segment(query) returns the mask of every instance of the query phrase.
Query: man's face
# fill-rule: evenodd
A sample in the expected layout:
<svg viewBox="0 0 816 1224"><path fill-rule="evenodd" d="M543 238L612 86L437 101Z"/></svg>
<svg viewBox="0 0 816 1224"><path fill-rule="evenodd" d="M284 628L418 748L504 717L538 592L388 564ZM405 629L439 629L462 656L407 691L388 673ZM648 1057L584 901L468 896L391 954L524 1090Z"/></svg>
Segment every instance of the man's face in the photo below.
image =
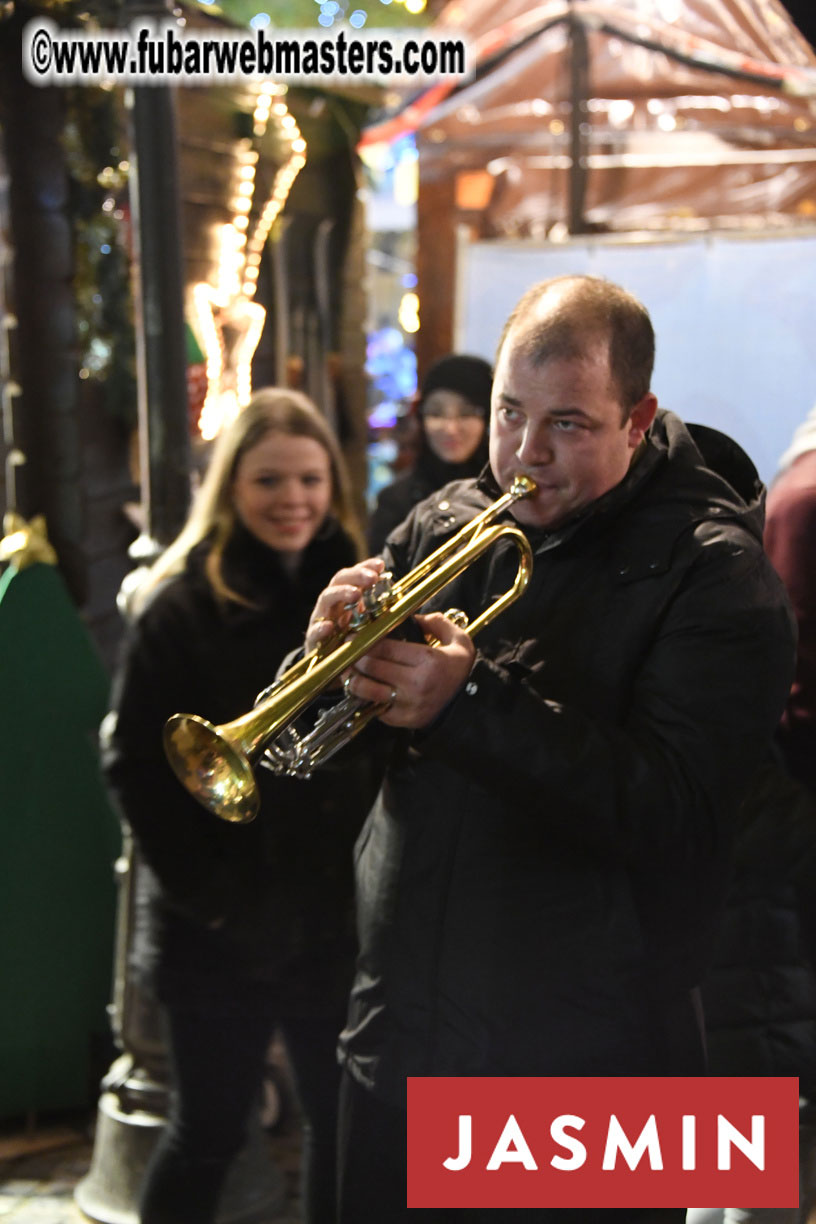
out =
<svg viewBox="0 0 816 1224"><path fill-rule="evenodd" d="M657 402L649 393L626 417L610 372L607 339L592 338L582 356L568 359L553 358L536 367L522 351L519 333L511 331L501 349L494 376L490 428L490 464L500 486L506 490L517 473L526 474L536 482L538 493L514 504L513 515L519 522L532 527L553 528L618 484L626 474L633 454L654 416Z"/></svg>

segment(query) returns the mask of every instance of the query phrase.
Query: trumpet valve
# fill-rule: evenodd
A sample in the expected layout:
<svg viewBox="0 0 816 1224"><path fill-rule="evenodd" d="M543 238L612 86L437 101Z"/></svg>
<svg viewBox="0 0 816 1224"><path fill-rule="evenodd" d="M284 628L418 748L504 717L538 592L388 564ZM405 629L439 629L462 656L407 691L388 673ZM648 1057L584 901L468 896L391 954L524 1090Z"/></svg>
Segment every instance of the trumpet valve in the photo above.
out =
<svg viewBox="0 0 816 1224"><path fill-rule="evenodd" d="M363 591L359 601L349 607L353 609L351 620L349 626L349 631L354 632L373 620L381 610L387 607L390 601L393 588L393 576L391 572L385 572L370 586Z"/></svg>

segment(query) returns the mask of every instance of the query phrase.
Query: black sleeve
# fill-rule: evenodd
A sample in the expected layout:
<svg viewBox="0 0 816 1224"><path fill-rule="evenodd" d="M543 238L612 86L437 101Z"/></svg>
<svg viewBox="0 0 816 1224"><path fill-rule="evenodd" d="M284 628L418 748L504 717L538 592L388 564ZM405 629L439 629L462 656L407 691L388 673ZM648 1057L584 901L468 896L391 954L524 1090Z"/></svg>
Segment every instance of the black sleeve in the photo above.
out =
<svg viewBox="0 0 816 1224"><path fill-rule="evenodd" d="M401 514L395 512L390 494L390 488L386 487L380 493L369 520L367 536L369 552L372 557L381 554L387 538L391 531L400 522Z"/></svg>
<svg viewBox="0 0 816 1224"><path fill-rule="evenodd" d="M378 496L375 508L370 518L368 532L368 543L372 556L382 554L389 538L411 515L414 508L426 495L419 484L409 475L399 477L396 481L382 489Z"/></svg>
<svg viewBox="0 0 816 1224"><path fill-rule="evenodd" d="M241 842L246 829L225 824L201 807L177 780L163 752L162 731L167 718L178 712L201 712L203 667L197 655L195 628L179 608L163 606L158 598L132 629L114 686L113 707L103 726L102 759L110 790L121 815L129 824L143 856L156 875L169 902L204 923L224 919L235 896L240 895L245 847Z"/></svg>
<svg viewBox="0 0 816 1224"><path fill-rule="evenodd" d="M650 863L678 863L720 851L725 813L732 813L766 748L783 707L793 665L793 639L789 612L780 587L763 554L711 546L703 550L672 602L636 672L627 719L620 725L591 717L580 708L549 700L534 676L524 676L478 656L467 684L422 742L422 752L441 758L508 801L515 800L519 818L546 821L556 834L588 851Z"/></svg>
<svg viewBox="0 0 816 1224"><path fill-rule="evenodd" d="M789 774L777 751L772 749L752 777L750 787L737 813L734 847L734 862L738 872L772 884L779 881L795 883L805 891L811 888L816 890L816 797L801 783Z"/></svg>

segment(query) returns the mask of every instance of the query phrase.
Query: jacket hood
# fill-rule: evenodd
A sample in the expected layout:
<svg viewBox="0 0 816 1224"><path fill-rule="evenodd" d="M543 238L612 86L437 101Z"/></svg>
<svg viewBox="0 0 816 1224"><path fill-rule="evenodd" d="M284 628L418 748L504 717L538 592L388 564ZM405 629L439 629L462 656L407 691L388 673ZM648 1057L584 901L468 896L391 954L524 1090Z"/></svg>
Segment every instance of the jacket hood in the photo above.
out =
<svg viewBox="0 0 816 1224"><path fill-rule="evenodd" d="M663 466L663 478L660 483L662 500L677 505L682 503L690 519L707 518L712 514L738 521L760 541L764 525L765 488L753 463L744 450L728 435L705 425L686 424L672 412L660 409L650 431L647 444L647 455L652 460L648 467Z"/></svg>

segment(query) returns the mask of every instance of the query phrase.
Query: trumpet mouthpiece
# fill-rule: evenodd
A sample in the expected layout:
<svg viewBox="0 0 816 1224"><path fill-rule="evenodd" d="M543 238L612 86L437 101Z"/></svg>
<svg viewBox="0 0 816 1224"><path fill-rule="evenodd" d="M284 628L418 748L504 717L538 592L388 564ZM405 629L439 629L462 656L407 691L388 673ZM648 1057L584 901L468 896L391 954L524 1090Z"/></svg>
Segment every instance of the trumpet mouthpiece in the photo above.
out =
<svg viewBox="0 0 816 1224"><path fill-rule="evenodd" d="M519 499L529 496L535 493L536 489L536 484L532 479L524 474L519 473L514 476L509 492L514 498Z"/></svg>

